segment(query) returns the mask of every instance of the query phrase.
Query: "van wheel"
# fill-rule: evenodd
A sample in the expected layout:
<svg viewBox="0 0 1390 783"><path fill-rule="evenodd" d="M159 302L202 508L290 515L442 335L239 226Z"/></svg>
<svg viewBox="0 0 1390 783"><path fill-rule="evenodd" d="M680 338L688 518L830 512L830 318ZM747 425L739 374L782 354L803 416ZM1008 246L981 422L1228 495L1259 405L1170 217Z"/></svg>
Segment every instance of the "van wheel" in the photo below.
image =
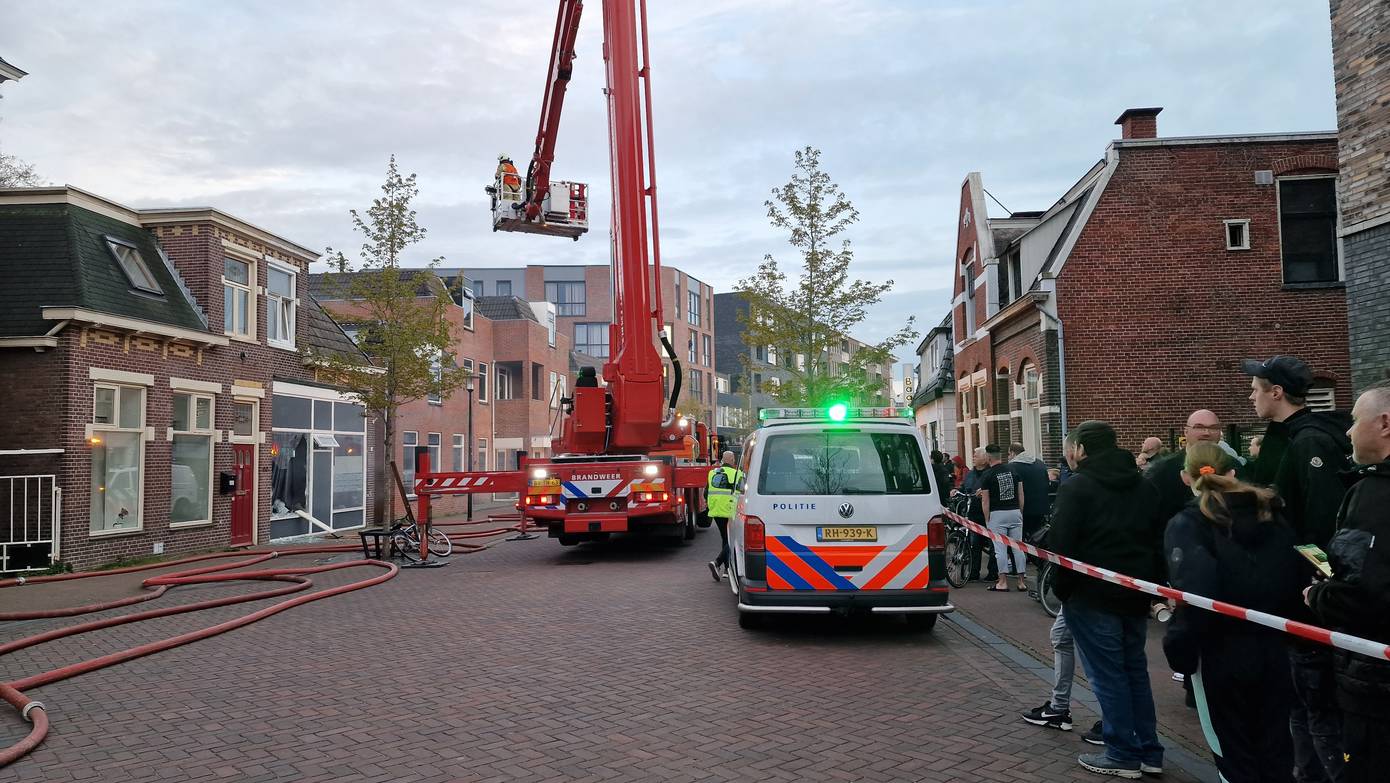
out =
<svg viewBox="0 0 1390 783"><path fill-rule="evenodd" d="M739 612L739 627L745 630L758 630L764 627L764 622L765 618L759 613L751 612Z"/></svg>
<svg viewBox="0 0 1390 783"><path fill-rule="evenodd" d="M934 613L915 613L905 615L904 618L909 631L924 633L931 632L936 624L939 615Z"/></svg>

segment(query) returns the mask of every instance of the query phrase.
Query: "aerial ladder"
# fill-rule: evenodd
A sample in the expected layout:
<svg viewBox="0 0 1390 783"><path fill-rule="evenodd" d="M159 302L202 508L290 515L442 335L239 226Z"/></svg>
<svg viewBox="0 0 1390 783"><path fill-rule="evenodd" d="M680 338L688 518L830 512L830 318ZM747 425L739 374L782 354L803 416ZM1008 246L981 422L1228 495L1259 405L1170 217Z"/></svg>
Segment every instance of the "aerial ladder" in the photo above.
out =
<svg viewBox="0 0 1390 783"><path fill-rule="evenodd" d="M492 492L518 492L520 512L567 545L624 532L666 532L692 539L714 445L708 426L676 415L684 371L664 329L646 0L602 0L611 168L613 321L610 325L610 357L602 366L602 378L593 367L581 368L571 396L560 399L563 420L559 436L552 439L550 458L525 462L518 471L418 472L415 489L421 501L420 518L428 519L429 498L441 495ZM581 0L559 0L544 94L533 154L523 177L508 157L500 157L490 194L493 230L578 238L588 230L588 186L550 179L560 121L575 59L575 44L584 4ZM670 362L670 394L665 393L665 365L657 349L658 339Z"/></svg>

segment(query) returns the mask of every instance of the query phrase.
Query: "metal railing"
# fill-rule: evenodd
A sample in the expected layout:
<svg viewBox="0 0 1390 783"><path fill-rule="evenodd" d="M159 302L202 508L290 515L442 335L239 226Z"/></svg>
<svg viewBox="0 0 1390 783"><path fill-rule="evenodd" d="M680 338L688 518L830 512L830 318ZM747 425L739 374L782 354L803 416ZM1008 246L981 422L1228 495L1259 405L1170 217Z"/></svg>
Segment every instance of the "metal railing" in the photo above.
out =
<svg viewBox="0 0 1390 783"><path fill-rule="evenodd" d="M48 569L59 559L62 493L54 474L0 476L0 510L8 509L8 524L0 523L0 572L24 572Z"/></svg>

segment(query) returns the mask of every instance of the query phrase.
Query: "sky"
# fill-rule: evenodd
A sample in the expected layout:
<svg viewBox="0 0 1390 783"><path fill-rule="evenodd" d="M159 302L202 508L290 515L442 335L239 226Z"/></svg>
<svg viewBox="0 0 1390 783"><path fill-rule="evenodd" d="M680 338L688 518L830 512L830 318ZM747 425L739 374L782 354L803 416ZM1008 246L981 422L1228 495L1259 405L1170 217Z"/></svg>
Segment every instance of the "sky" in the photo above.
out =
<svg viewBox="0 0 1390 783"><path fill-rule="evenodd" d="M1328 8L1324 0L1239 0L1135 3L906 0L651 0L649 13L663 260L726 292L768 253L793 272L798 262L783 232L768 225L764 200L791 176L793 150L809 145L822 150L822 166L855 204L861 218L845 235L853 244L855 277L895 283L854 335L870 342L888 336L912 316L923 333L948 313L960 183L970 171L981 171L986 189L1011 211L1045 209L1094 163L1119 131L1113 120L1127 107L1162 106L1158 131L1164 136L1324 130L1336 128ZM554 3L477 0L382 2L50 2L0 6L0 56L31 75L0 87L0 150L28 161L49 183L67 183L134 207L213 206L310 248L357 248L347 210L366 208L378 193L390 154L419 179L418 218L429 234L406 263L422 265L441 255L446 266L608 263L608 166L600 0L586 6L553 172L554 178L592 183L591 232L580 241L491 231L486 193L499 153L511 154L523 170L534 141L555 16Z"/></svg>

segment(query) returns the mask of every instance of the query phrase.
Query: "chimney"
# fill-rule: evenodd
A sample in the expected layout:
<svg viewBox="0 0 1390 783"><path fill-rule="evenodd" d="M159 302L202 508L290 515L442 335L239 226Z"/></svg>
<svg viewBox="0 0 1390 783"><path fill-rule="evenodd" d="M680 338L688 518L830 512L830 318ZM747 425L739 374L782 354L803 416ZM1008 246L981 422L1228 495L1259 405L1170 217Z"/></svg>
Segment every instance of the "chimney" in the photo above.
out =
<svg viewBox="0 0 1390 783"><path fill-rule="evenodd" d="M1157 137L1157 126L1156 117L1162 111L1162 107L1150 107L1146 108L1130 108L1125 110L1114 123L1122 127L1122 139L1148 139Z"/></svg>

